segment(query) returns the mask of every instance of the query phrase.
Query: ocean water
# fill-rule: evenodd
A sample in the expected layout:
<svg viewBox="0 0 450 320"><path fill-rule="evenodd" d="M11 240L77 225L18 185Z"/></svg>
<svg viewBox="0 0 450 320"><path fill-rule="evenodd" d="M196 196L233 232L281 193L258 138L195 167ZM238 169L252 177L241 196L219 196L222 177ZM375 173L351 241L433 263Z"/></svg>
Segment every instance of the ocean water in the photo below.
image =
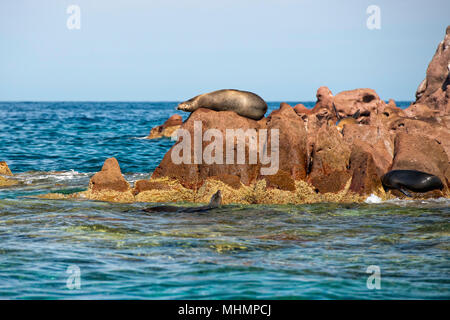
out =
<svg viewBox="0 0 450 320"><path fill-rule="evenodd" d="M7 161L20 184L0 189L0 299L317 299L450 299L450 201L446 199L423 201L397 200L379 203L353 204L336 204L328 203L292 206L229 205L203 213L147 213L142 211L149 203L120 204L92 201L39 200L34 195L50 192L72 193L86 189L91 176L100 169L105 159L112 156L118 159L127 180L131 182L148 177L173 143L170 139L143 140L153 126L160 124L175 112L186 118L187 114L174 111L177 102L14 102L2 102L0 106L0 161ZM380 269L380 289L368 289L369 265ZM270 109L278 108L279 102L269 103ZM79 275L80 287L71 281Z"/></svg>

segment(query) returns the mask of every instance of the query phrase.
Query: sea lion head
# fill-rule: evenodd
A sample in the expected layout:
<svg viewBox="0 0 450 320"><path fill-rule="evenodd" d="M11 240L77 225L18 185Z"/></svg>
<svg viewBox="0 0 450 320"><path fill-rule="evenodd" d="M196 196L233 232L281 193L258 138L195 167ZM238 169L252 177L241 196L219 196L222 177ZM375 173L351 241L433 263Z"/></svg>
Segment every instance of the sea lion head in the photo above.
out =
<svg viewBox="0 0 450 320"><path fill-rule="evenodd" d="M187 112L192 112L196 110L197 108L197 101L199 96L197 96L195 97L190 99L186 101L182 102L178 105L177 110L179 110Z"/></svg>
<svg viewBox="0 0 450 320"><path fill-rule="evenodd" d="M186 101L187 102L183 102L178 105L176 109L179 110L188 112L193 111L193 107L191 103Z"/></svg>
<svg viewBox="0 0 450 320"><path fill-rule="evenodd" d="M209 205L215 207L219 207L222 203L222 201L221 190L218 190L211 198Z"/></svg>
<svg viewBox="0 0 450 320"><path fill-rule="evenodd" d="M439 177L432 175L429 180L429 184L435 186L435 188L441 190L441 192L444 188L444 185Z"/></svg>

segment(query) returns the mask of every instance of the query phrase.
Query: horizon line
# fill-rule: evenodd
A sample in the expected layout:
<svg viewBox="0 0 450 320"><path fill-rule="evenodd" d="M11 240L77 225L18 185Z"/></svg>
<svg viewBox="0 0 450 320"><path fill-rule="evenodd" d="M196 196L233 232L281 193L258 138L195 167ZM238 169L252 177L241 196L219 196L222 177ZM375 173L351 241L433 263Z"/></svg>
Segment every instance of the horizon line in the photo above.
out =
<svg viewBox="0 0 450 320"><path fill-rule="evenodd" d="M0 103L13 103L22 102L26 103L29 102L47 102L51 103L62 102L100 102L98 103L105 102L115 102L124 103L128 102L135 103L151 103L174 102L181 102L186 100L0 100ZM317 102L317 100L292 100L287 99L283 100L264 100L269 103L282 102L298 102L302 103ZM391 98L387 99L380 99L381 100L387 102L391 99L397 102L413 102L416 100L399 99L395 99Z"/></svg>

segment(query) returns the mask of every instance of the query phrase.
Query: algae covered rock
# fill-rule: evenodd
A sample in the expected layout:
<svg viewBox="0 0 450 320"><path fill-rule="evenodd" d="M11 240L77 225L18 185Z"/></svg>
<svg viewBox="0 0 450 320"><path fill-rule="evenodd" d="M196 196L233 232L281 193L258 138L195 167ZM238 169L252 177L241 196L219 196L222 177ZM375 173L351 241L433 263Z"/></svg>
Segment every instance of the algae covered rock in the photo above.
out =
<svg viewBox="0 0 450 320"><path fill-rule="evenodd" d="M12 176L13 175L6 162L4 161L0 161L0 175Z"/></svg>

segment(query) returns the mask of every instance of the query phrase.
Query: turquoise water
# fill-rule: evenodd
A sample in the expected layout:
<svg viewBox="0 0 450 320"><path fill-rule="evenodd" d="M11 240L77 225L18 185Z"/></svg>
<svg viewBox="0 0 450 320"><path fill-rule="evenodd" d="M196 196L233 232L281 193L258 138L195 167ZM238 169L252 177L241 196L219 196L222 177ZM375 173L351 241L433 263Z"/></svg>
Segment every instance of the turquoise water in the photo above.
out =
<svg viewBox="0 0 450 320"><path fill-rule="evenodd" d="M450 201L443 199L424 201L393 201L376 204L323 204L292 206L251 206L229 205L204 213L147 213L142 211L149 203L117 204L91 201L37 200L33 195L49 192L71 193L85 189L92 174L100 169L105 158L114 156L118 159L127 180L131 182L148 177L173 143L169 140L144 140L151 127L161 123L174 111L175 103L75 103L0 103L0 160L7 161L19 182L16 186L0 189L0 299L131 299L233 299L237 298L294 299L419 299L450 299L450 245ZM372 265L380 266L381 274L381 289L368 290L366 268ZM74 267L79 270L80 288L69 289L67 270ZM271 110L280 103L270 103Z"/></svg>

